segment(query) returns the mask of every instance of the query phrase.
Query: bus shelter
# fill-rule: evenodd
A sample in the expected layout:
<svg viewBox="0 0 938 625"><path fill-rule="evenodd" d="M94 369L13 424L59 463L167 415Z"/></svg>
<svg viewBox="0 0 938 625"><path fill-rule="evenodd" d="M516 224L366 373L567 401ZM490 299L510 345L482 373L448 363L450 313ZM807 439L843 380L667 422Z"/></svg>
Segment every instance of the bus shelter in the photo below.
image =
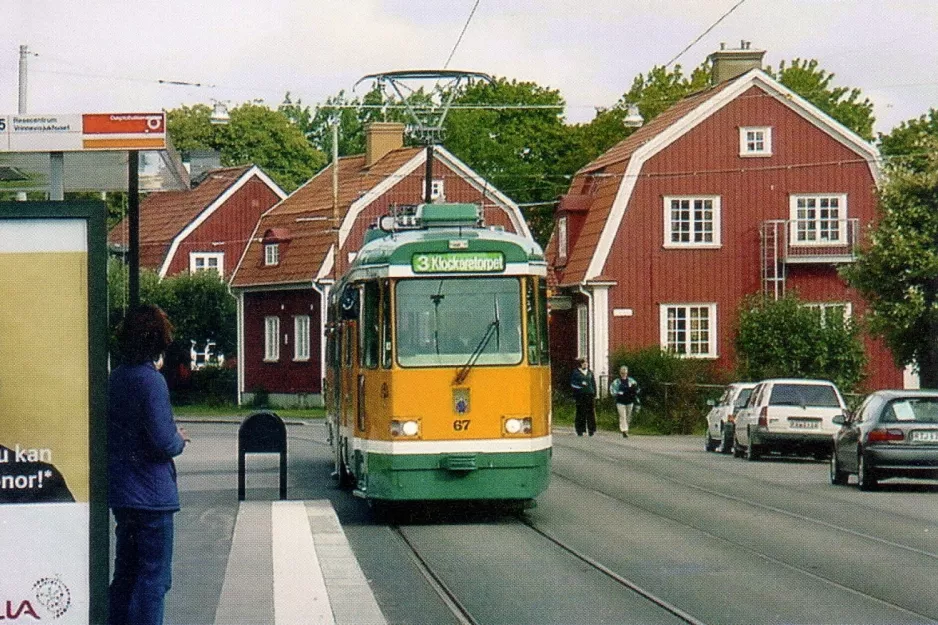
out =
<svg viewBox="0 0 938 625"><path fill-rule="evenodd" d="M106 207L102 201L64 201L65 192L128 192L128 220L136 226L140 192L188 188L188 176L166 138L164 113L77 114L73 115L0 115L0 192L46 192L48 201L0 202L0 527L0 556L6 572L0 576L0 620L49 621L65 624L106 623L109 568L109 519L107 505L106 401L107 359ZM138 239L132 232L130 258L136 265ZM132 266L131 276L136 277L139 266Z"/></svg>

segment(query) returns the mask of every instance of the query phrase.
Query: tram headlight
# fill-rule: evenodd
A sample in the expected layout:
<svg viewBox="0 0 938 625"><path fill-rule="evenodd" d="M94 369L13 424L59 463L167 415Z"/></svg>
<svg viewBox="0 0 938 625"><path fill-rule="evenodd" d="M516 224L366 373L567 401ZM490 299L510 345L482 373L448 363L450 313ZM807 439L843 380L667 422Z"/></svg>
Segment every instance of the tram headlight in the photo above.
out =
<svg viewBox="0 0 938 625"><path fill-rule="evenodd" d="M414 437L418 435L420 430L419 420L411 419L406 420L392 420L390 428L392 436L399 437Z"/></svg>
<svg viewBox="0 0 938 625"><path fill-rule="evenodd" d="M531 417L506 417L503 422L504 433L511 435L519 435L530 434L531 430Z"/></svg>

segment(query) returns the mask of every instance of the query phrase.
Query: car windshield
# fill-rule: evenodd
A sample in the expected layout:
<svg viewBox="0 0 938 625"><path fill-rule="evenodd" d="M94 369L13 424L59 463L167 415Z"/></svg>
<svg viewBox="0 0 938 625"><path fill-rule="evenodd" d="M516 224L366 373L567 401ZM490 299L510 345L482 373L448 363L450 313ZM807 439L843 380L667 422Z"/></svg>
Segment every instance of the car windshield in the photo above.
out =
<svg viewBox="0 0 938 625"><path fill-rule="evenodd" d="M520 281L515 278L448 278L429 280L425 279L401 280L396 286L398 362L404 367L464 366L476 350L480 351L476 365L495 365L518 364L522 359Z"/></svg>
<svg viewBox="0 0 938 625"><path fill-rule="evenodd" d="M881 418L881 422L897 423L906 422L938 424L938 397L929 397L925 398L910 398L893 400L884 408Z"/></svg>
<svg viewBox="0 0 938 625"><path fill-rule="evenodd" d="M774 385L769 401L769 405L785 405L840 408L840 403L833 386L817 384L796 384L787 383Z"/></svg>
<svg viewBox="0 0 938 625"><path fill-rule="evenodd" d="M743 388L739 393L735 401L735 406L740 407L745 406L754 389L748 388Z"/></svg>

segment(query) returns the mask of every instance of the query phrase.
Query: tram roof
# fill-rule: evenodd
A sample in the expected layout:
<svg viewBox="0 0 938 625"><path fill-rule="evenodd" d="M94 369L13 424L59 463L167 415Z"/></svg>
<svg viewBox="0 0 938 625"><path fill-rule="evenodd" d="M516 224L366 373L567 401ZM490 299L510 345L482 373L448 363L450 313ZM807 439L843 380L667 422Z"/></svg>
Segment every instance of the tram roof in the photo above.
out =
<svg viewBox="0 0 938 625"><path fill-rule="evenodd" d="M420 253L447 253L502 252L505 262L514 263L543 262L544 254L539 245L529 238L501 230L489 228L463 227L433 227L429 228L389 232L386 236L371 241L362 247L355 261L355 266L382 265L411 265L413 254Z"/></svg>

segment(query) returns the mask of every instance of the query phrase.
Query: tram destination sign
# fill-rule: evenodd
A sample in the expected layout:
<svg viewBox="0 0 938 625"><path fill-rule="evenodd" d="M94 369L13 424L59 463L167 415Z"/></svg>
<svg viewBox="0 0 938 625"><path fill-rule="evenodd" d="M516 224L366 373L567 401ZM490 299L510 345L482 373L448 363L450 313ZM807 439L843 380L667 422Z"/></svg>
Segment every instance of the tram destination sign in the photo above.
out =
<svg viewBox="0 0 938 625"><path fill-rule="evenodd" d="M415 273L496 273L505 271L505 258L503 252L457 252L455 253L421 253L412 255L412 268Z"/></svg>

